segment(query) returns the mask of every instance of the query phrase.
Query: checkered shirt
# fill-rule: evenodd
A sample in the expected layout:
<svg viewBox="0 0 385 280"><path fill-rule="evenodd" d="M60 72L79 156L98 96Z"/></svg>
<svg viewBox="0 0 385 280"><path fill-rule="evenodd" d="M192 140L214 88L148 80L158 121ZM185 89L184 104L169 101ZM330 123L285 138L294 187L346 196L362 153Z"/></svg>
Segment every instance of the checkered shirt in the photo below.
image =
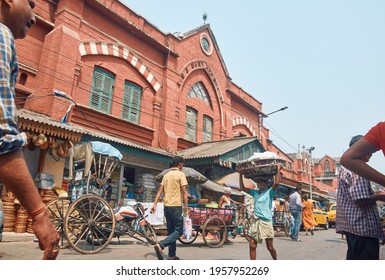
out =
<svg viewBox="0 0 385 280"><path fill-rule="evenodd" d="M366 198L374 194L374 193L371 187L370 181L354 173L343 167L341 167L338 177L338 181L336 217L336 233L343 233L348 232L360 236L376 238L380 240L384 240L384 235L380 220L379 212L375 203L372 205L362 205L362 206L355 204L355 201Z"/></svg>
<svg viewBox="0 0 385 280"><path fill-rule="evenodd" d="M17 150L22 148L26 141L26 137L25 133L20 133L18 127L16 114L15 95L15 87L18 70L18 66L16 52L13 35L12 34L8 27L0 23L0 154L3 154Z"/></svg>

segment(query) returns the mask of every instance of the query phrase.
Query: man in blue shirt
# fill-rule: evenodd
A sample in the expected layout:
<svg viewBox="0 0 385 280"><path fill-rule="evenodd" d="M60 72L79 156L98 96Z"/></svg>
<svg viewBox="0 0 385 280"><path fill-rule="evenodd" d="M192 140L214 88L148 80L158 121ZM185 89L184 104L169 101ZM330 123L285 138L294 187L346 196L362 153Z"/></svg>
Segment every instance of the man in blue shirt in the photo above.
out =
<svg viewBox="0 0 385 280"><path fill-rule="evenodd" d="M265 240L267 248L271 255L273 260L277 260L277 254L273 244L274 233L273 224L273 218L271 209L275 192L281 179L281 175L280 171L283 165L279 165L277 174L270 180L265 177L258 177L255 181L257 184L258 190L254 189L245 189L244 187L242 178L240 178L240 191L248 191L249 194L253 196L254 202L254 219L249 231L250 238L249 247L250 260L256 260L256 252L257 244ZM271 189L269 186L271 183Z"/></svg>

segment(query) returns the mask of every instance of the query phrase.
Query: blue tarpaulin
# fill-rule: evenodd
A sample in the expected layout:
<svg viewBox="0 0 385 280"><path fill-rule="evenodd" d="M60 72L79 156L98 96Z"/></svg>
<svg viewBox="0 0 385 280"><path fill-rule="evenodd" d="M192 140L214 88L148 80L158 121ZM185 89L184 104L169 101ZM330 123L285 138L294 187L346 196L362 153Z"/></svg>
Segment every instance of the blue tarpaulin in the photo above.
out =
<svg viewBox="0 0 385 280"><path fill-rule="evenodd" d="M91 141L92 149L93 152L105 155L109 155L107 156L118 158L120 161L123 157L123 156L119 151L111 145L107 143L96 141Z"/></svg>

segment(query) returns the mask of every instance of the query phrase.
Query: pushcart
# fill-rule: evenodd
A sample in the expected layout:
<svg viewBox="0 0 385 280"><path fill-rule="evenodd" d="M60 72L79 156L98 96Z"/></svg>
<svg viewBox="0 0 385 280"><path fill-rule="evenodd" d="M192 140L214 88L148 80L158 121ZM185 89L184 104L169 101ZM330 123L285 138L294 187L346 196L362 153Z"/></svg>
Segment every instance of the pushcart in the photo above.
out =
<svg viewBox="0 0 385 280"><path fill-rule="evenodd" d="M69 173L68 197L59 197L47 204L48 213L60 236L60 242L59 247L64 248L70 246L79 253L86 254L90 254L99 252L105 248L110 242L114 235L116 220L113 210L108 202L103 198L104 192L104 186L118 164L122 157L121 153L115 148L107 143L94 141L81 144L71 148L70 154Z"/></svg>
<svg viewBox="0 0 385 280"><path fill-rule="evenodd" d="M245 222L245 220L240 218L237 212L238 207L224 209L203 207L189 207L189 216L192 222L192 232L191 236L188 240L183 236L179 237L179 241L184 244L191 244L201 235L205 244L212 248L217 248L223 245L229 234L231 237L235 237L239 226Z"/></svg>

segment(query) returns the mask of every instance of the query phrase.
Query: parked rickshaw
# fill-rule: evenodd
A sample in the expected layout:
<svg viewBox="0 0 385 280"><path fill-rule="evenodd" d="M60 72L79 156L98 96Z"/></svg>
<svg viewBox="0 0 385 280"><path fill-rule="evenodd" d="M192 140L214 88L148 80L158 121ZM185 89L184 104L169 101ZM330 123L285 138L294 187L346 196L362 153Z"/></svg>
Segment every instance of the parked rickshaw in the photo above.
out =
<svg viewBox="0 0 385 280"><path fill-rule="evenodd" d="M114 235L116 220L113 210L108 202L103 198L104 186L118 164L122 157L121 153L109 144L95 141L81 144L71 148L70 155L68 193L68 197L59 197L46 205L49 212L51 219L59 233L61 238L59 246L62 248L70 246L79 253L88 254L96 253L104 249L110 242Z"/></svg>

